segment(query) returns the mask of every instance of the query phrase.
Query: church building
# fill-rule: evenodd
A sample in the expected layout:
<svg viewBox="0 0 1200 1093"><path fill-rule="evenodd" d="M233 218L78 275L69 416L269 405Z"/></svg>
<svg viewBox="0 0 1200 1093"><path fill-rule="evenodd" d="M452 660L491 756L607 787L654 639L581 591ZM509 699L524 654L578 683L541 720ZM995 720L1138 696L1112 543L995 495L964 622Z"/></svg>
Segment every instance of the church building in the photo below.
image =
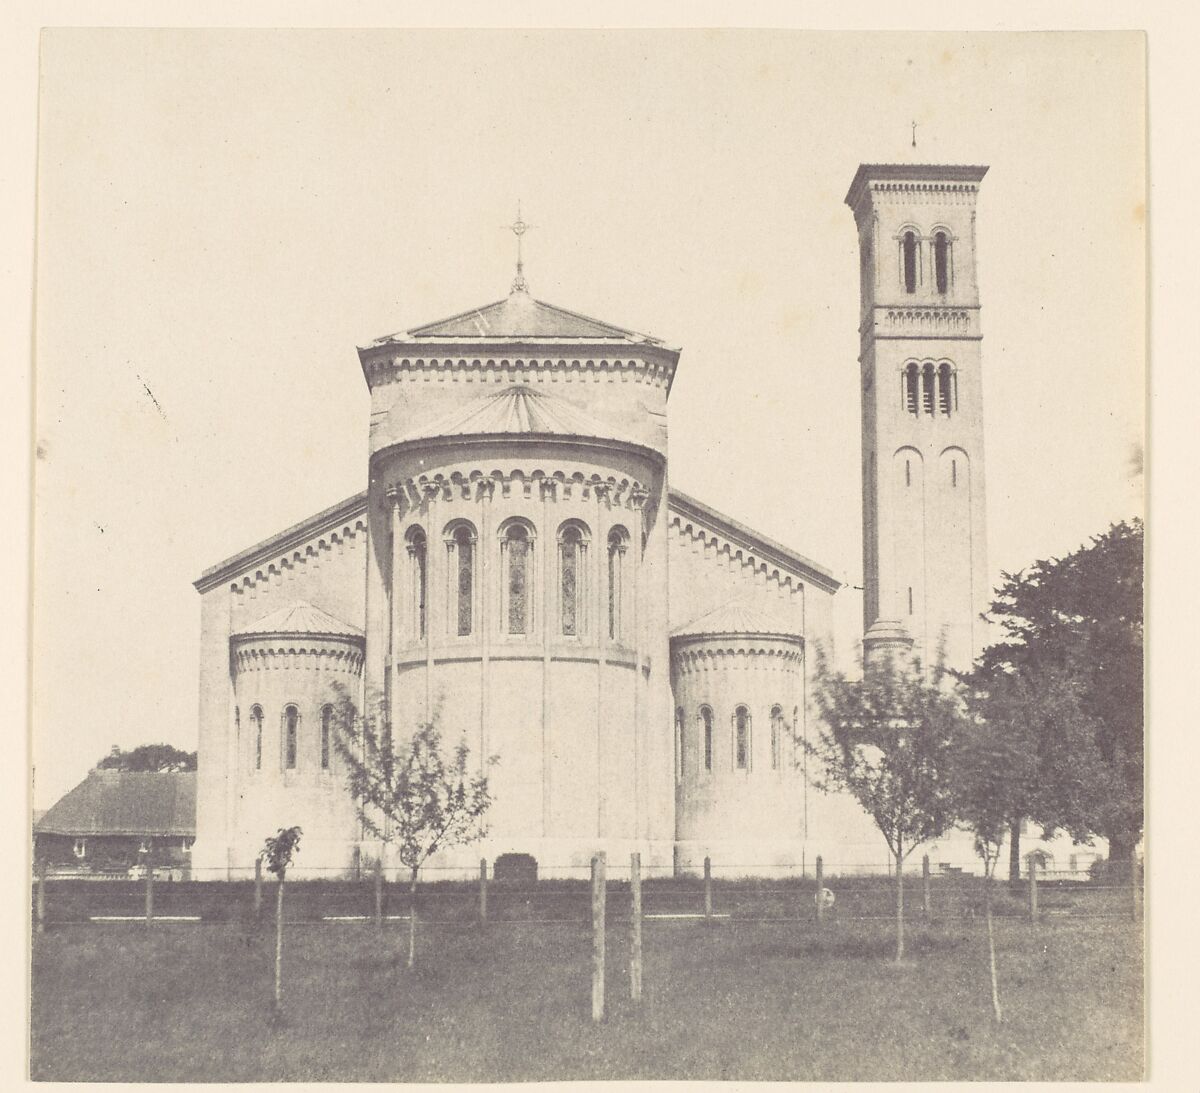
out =
<svg viewBox="0 0 1200 1093"><path fill-rule="evenodd" d="M682 351L651 337L539 301L529 293L520 260L507 298L370 342L357 351L370 396L369 463L363 491L206 570L196 583L201 599L198 813L193 865L197 876L243 876L278 826L303 826L302 866L335 871L380 848L363 839L334 739L343 697L402 736L433 719L449 743L465 737L474 764L496 755L486 839L437 861L450 869L521 852L557 874L585 870L595 850L621 862L635 849L649 867L693 869L706 857L746 869L814 860L852 862L866 851L884 861L882 841L855 804L809 787L797 739L813 732L811 647L832 640L833 599L842 587L829 569L669 486L668 401ZM930 659L941 641L952 664L967 665L982 643L976 619L986 604L979 298L975 272L975 201L983 167L863 165L849 190L860 245L864 612L865 653L914 648Z"/></svg>

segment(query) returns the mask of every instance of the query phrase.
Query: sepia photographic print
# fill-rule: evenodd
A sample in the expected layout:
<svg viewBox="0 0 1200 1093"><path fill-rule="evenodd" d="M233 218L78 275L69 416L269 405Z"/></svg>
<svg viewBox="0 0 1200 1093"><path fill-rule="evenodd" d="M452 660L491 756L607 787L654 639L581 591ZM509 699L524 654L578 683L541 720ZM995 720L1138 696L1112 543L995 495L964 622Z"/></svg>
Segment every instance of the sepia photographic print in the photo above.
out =
<svg viewBox="0 0 1200 1093"><path fill-rule="evenodd" d="M1146 1071L1144 938L1143 555L1147 240L1146 38L1141 32L967 33L765 30L363 30L48 28L41 34L37 188L29 906L29 1077L68 1082L1141 1081Z"/></svg>

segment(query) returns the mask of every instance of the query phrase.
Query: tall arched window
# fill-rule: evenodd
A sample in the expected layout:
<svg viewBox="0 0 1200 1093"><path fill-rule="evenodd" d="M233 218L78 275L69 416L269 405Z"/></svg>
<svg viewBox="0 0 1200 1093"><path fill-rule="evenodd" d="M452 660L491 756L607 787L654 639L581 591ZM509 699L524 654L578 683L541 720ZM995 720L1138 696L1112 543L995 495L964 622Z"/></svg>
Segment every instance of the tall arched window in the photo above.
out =
<svg viewBox="0 0 1200 1093"><path fill-rule="evenodd" d="M682 707L677 707L675 713L675 768L676 784L682 782L684 771L684 711Z"/></svg>
<svg viewBox="0 0 1200 1093"><path fill-rule="evenodd" d="M783 737L785 729L782 707L776 704L771 710L771 765L773 770L779 770L782 764Z"/></svg>
<svg viewBox="0 0 1200 1093"><path fill-rule="evenodd" d="M949 253L950 247L949 240L945 232L940 230L934 234L933 246L936 288L939 294L944 294L948 291L949 275Z"/></svg>
<svg viewBox="0 0 1200 1093"><path fill-rule="evenodd" d="M916 234L911 230L904 232L902 240L903 273L905 292L910 293L916 293L918 273L918 246Z"/></svg>
<svg viewBox="0 0 1200 1093"><path fill-rule="evenodd" d="M283 763L285 770L295 770L297 766L298 754L298 743L299 711L295 705L288 705L284 711L284 748Z"/></svg>
<svg viewBox="0 0 1200 1093"><path fill-rule="evenodd" d="M751 737L750 730L751 726L749 709L744 705L739 705L734 712L734 765L737 770L748 770L750 766L751 750Z"/></svg>
<svg viewBox="0 0 1200 1093"><path fill-rule="evenodd" d="M321 710L320 763L322 770L329 770L331 766L333 707L326 704Z"/></svg>
<svg viewBox="0 0 1200 1093"><path fill-rule="evenodd" d="M938 369L938 399L940 412L946 415L950 414L955 407L954 373L950 363L942 363Z"/></svg>
<svg viewBox="0 0 1200 1093"><path fill-rule="evenodd" d="M624 575L625 556L629 541L628 533L624 528L615 527L609 532L607 545L608 593L608 626L609 638L615 641L621 639L623 632L622 607L624 592Z"/></svg>
<svg viewBox="0 0 1200 1093"><path fill-rule="evenodd" d="M704 768L706 772L711 772L713 768L713 712L708 706L701 706L699 713L703 750Z"/></svg>
<svg viewBox="0 0 1200 1093"><path fill-rule="evenodd" d="M910 362L905 368L903 378L903 390L904 406L907 412L915 415L919 414L920 404L920 398L919 391L920 383L919 366L914 362Z"/></svg>
<svg viewBox="0 0 1200 1093"><path fill-rule="evenodd" d="M448 599L449 609L448 632L461 637L471 635L473 628L475 545L476 537L474 529L469 523L459 521L448 526L445 538L447 547L449 592Z"/></svg>
<svg viewBox="0 0 1200 1093"><path fill-rule="evenodd" d="M256 705L251 709L250 716L255 751L254 770L262 770L263 740L263 723L264 719L262 708Z"/></svg>
<svg viewBox="0 0 1200 1093"><path fill-rule="evenodd" d="M559 592L561 633L565 636L577 636L587 632L586 617L587 585L586 576L587 532L584 526L573 521L564 524L559 533Z"/></svg>
<svg viewBox="0 0 1200 1093"><path fill-rule="evenodd" d="M502 598L502 617L504 632L516 636L528 635L532 630L532 591L533 537L531 529L524 523L513 521L504 526L501 536L501 571L503 575Z"/></svg>
<svg viewBox="0 0 1200 1093"><path fill-rule="evenodd" d="M935 406L935 371L933 363L926 363L922 368L923 390L923 409L925 413L933 415Z"/></svg>
<svg viewBox="0 0 1200 1093"><path fill-rule="evenodd" d="M427 543L425 533L420 527L412 527L407 534L408 553L410 564L411 609L412 633L419 639L426 637L427 569Z"/></svg>

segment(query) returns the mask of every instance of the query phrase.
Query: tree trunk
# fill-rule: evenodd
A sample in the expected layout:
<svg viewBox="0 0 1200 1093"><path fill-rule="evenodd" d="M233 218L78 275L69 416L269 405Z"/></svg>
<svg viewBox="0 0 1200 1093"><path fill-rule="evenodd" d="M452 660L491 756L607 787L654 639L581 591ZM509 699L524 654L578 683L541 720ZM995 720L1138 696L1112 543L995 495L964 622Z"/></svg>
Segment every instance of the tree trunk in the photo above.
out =
<svg viewBox="0 0 1200 1093"><path fill-rule="evenodd" d="M997 1023L1002 1022L1002 1012L998 992L997 966L992 913L992 875L993 869L989 869L985 861L985 913L989 950L990 971L993 1011Z"/></svg>
<svg viewBox="0 0 1200 1093"><path fill-rule="evenodd" d="M409 940L407 962L407 967L411 969L414 965L415 959L415 946L417 911L416 904L418 870L415 866L411 871L409 913Z"/></svg>
<svg viewBox="0 0 1200 1093"><path fill-rule="evenodd" d="M1127 883L1132 882L1136 839L1132 838L1127 834L1121 834L1109 835L1109 851L1108 855L1109 871L1113 881Z"/></svg>
<svg viewBox="0 0 1200 1093"><path fill-rule="evenodd" d="M898 840L896 856L896 926L897 930L896 943L896 963L902 962L905 950L904 943L904 919L903 860L902 847Z"/></svg>
<svg viewBox="0 0 1200 1093"><path fill-rule="evenodd" d="M274 982L274 1009L277 1016L282 1014L282 980L281 976L282 964L283 912L284 879L281 875L277 888L276 911L275 977Z"/></svg>
<svg viewBox="0 0 1200 1093"><path fill-rule="evenodd" d="M1021 826L1021 820L1013 822L1010 827L1009 864L1009 882L1013 885L1020 885L1020 874L1021 852L1020 848Z"/></svg>

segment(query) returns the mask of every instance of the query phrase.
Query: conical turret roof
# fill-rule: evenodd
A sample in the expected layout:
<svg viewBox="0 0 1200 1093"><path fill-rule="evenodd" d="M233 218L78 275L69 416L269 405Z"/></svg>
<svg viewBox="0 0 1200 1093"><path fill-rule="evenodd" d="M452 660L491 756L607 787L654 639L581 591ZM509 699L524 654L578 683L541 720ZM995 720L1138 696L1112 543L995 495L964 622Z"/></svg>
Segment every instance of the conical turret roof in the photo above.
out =
<svg viewBox="0 0 1200 1093"><path fill-rule="evenodd" d="M247 637L267 635L287 634L363 638L363 630L339 619L305 601L295 601L276 610L249 624L234 630L234 637Z"/></svg>
<svg viewBox="0 0 1200 1093"><path fill-rule="evenodd" d="M671 637L692 637L716 634L738 634L764 636L778 636L800 640L800 636L795 630L771 614L744 600L733 600L725 603L675 629Z"/></svg>

